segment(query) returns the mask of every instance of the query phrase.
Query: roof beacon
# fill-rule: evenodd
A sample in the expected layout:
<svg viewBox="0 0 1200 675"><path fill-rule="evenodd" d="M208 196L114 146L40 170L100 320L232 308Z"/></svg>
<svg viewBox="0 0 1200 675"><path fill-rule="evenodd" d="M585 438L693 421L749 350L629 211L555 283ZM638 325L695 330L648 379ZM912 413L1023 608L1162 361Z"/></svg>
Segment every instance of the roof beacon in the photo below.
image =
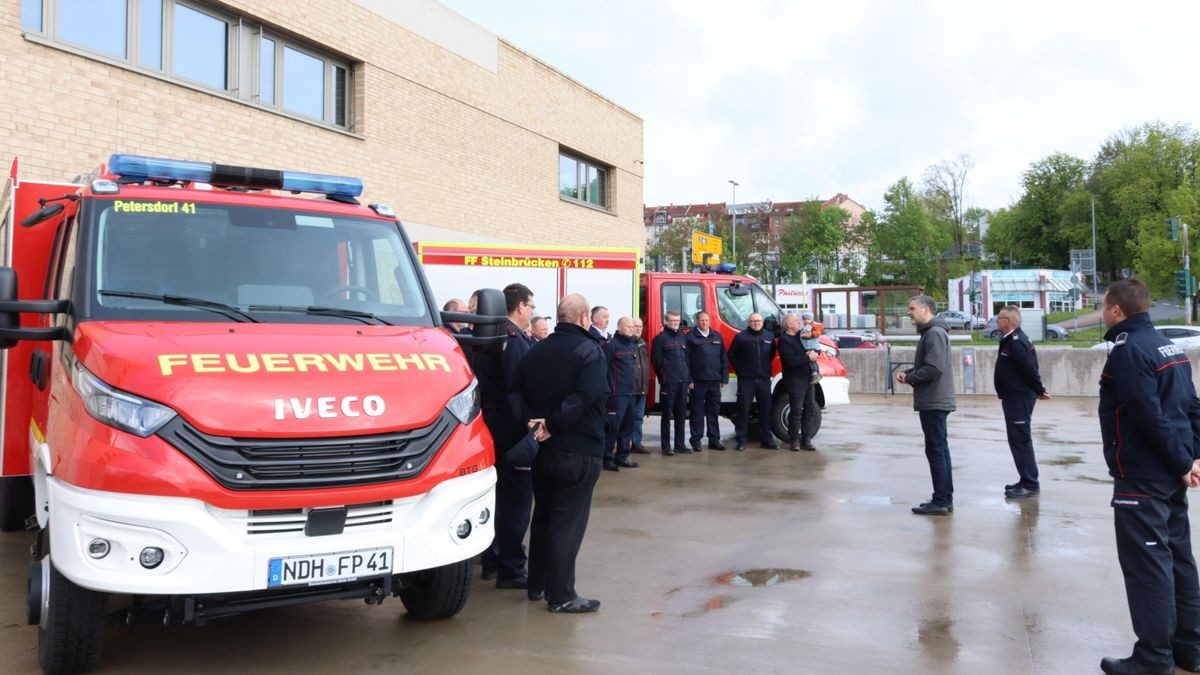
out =
<svg viewBox="0 0 1200 675"><path fill-rule="evenodd" d="M261 189L276 189L323 194L333 200L354 203L363 190L362 180L358 178L246 167L172 159L154 158L114 153L109 160L109 171L121 177L121 182L168 181L200 182L222 187Z"/></svg>

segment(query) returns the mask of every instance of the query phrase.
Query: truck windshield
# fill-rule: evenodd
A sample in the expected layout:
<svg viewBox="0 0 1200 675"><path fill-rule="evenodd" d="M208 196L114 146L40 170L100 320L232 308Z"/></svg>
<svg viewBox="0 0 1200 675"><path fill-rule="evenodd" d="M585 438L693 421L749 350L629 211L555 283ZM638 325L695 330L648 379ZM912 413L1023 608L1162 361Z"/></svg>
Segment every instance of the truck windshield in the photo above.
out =
<svg viewBox="0 0 1200 675"><path fill-rule="evenodd" d="M777 332L781 319L781 311L772 298L756 284L742 282L742 289L749 288L749 293L735 294L731 292L731 285L721 285L716 288L718 311L723 322L739 330L747 328L749 315L756 312L763 316L765 329Z"/></svg>
<svg viewBox="0 0 1200 675"><path fill-rule="evenodd" d="M426 325L432 322L414 261L394 221L285 209L167 200L95 200L89 220L93 225L95 257L91 277L97 314L118 318L178 318L182 311L188 320L221 320L230 313L206 311L202 301L221 304L263 322L390 323ZM189 303L162 302L162 296L189 298Z"/></svg>

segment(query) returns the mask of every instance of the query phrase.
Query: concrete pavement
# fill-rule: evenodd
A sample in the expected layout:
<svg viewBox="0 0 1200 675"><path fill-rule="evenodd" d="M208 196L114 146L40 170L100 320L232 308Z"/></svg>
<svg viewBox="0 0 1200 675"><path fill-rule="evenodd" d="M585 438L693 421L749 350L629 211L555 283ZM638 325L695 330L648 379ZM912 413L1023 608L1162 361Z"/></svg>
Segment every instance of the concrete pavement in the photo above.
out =
<svg viewBox="0 0 1200 675"><path fill-rule="evenodd" d="M398 599L375 608L347 601L236 616L202 629L109 629L101 673L249 672L562 673L1092 673L1103 655L1127 656L1133 643L1113 540L1109 482L1100 453L1094 399L1060 399L1038 403L1033 420L1044 493L1039 499L1006 502L1002 485L1016 480L997 399L965 396L948 424L955 469L956 513L945 518L914 517L908 508L929 497L930 483L918 423L908 397L855 396L852 406L827 411L816 453L751 449L670 457L634 456L643 466L601 475L578 569L578 591L604 603L597 615L553 615L518 591L498 590L478 579L464 612L449 621L427 623L408 620ZM0 535L0 661L12 673L35 672L36 630L24 625L26 533ZM658 418L647 418L648 446L656 446Z"/></svg>

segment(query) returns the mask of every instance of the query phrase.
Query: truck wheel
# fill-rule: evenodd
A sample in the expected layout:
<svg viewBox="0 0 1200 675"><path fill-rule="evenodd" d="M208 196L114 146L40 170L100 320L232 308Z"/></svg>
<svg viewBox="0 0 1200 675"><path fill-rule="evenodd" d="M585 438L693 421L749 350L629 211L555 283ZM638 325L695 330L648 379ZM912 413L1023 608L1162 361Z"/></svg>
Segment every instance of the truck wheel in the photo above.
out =
<svg viewBox="0 0 1200 675"><path fill-rule="evenodd" d="M469 595L472 577L473 559L468 559L450 565L399 575L397 581L401 584L400 598L406 609L413 618L421 620L432 620L448 618L457 614L464 607Z"/></svg>
<svg viewBox="0 0 1200 675"><path fill-rule="evenodd" d="M34 491L31 477L26 476L0 478L0 531L17 531L24 530L26 519L34 514Z"/></svg>
<svg viewBox="0 0 1200 675"><path fill-rule="evenodd" d="M772 409L771 420L772 430L779 440L786 442L790 440L789 426L790 408L790 402L784 391L784 396L775 398ZM804 422L804 427L810 431L810 438L815 438L820 428L822 420L822 409L818 406L813 406L808 412L808 418Z"/></svg>
<svg viewBox="0 0 1200 675"><path fill-rule="evenodd" d="M69 673L82 673L93 669L99 664L106 611L107 595L80 587L69 580L54 567L51 559L44 557L42 574L49 574L49 601L38 630L38 661L46 674Z"/></svg>

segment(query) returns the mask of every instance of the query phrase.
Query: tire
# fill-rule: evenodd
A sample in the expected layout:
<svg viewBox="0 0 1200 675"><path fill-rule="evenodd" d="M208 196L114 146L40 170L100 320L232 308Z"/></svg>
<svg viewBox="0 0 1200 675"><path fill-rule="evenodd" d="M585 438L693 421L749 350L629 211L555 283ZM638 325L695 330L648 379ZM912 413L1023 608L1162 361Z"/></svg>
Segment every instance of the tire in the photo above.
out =
<svg viewBox="0 0 1200 675"><path fill-rule="evenodd" d="M1048 329L1047 334L1047 339L1050 341L1057 341L1061 339L1058 333L1054 331L1049 331Z"/></svg>
<svg viewBox="0 0 1200 675"><path fill-rule="evenodd" d="M34 514L34 491L31 477L26 476L0 478L0 531L20 531L26 529L25 521Z"/></svg>
<svg viewBox="0 0 1200 675"><path fill-rule="evenodd" d="M99 664L106 613L107 595L78 586L61 574L54 566L51 558L44 558L44 573L50 575L48 608L38 631L38 661L46 675L88 672Z"/></svg>
<svg viewBox="0 0 1200 675"><path fill-rule="evenodd" d="M1002 333L998 330L993 330L995 331L990 332L987 337L991 339L999 339L1002 337Z"/></svg>
<svg viewBox="0 0 1200 675"><path fill-rule="evenodd" d="M452 617L462 610L469 596L474 560L471 558L457 563L397 576L401 586L400 599L411 617L420 620L436 620Z"/></svg>
<svg viewBox="0 0 1200 675"><path fill-rule="evenodd" d="M788 442L790 438L789 426L790 402L786 391L782 391L782 396L776 396L773 402L771 416L771 426L774 434L781 442ZM810 431L809 435L810 439L816 437L821 425L823 414L820 406L814 406L803 426Z"/></svg>

